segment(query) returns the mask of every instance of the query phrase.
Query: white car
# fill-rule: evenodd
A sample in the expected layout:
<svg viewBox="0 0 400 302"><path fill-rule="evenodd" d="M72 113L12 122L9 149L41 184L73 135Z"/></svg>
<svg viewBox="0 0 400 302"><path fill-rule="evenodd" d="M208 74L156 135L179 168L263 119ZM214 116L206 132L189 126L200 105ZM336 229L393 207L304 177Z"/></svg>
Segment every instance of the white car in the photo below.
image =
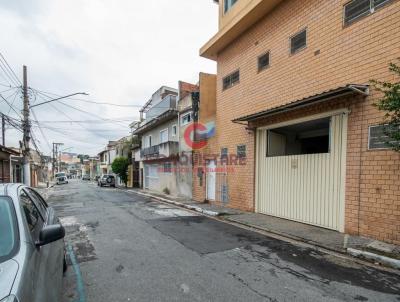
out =
<svg viewBox="0 0 400 302"><path fill-rule="evenodd" d="M56 181L57 185L64 184L68 184L68 179L66 173L62 172L58 173L56 173L55 176Z"/></svg>

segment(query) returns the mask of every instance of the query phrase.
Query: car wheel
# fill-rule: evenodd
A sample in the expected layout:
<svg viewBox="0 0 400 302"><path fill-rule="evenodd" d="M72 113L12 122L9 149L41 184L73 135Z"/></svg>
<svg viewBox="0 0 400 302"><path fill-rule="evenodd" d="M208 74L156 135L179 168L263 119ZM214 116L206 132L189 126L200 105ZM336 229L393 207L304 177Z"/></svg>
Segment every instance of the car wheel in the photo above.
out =
<svg viewBox="0 0 400 302"><path fill-rule="evenodd" d="M67 261L66 260L66 256L64 256L63 263L63 273L67 273L66 272L68 268Z"/></svg>

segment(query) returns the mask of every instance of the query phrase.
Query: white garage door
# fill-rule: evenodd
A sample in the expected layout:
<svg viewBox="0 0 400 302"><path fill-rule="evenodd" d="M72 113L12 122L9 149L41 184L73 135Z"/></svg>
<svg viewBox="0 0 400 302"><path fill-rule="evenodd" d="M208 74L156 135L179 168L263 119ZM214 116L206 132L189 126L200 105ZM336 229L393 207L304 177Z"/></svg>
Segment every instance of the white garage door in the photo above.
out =
<svg viewBox="0 0 400 302"><path fill-rule="evenodd" d="M312 118L304 119L257 130L256 193L256 211L262 213L344 232L344 200L345 156L347 120L347 113L340 112L332 116L316 116Z"/></svg>
<svg viewBox="0 0 400 302"><path fill-rule="evenodd" d="M144 167L144 176L145 180L144 184L144 188L149 189L159 189L159 166L156 164L145 164Z"/></svg>

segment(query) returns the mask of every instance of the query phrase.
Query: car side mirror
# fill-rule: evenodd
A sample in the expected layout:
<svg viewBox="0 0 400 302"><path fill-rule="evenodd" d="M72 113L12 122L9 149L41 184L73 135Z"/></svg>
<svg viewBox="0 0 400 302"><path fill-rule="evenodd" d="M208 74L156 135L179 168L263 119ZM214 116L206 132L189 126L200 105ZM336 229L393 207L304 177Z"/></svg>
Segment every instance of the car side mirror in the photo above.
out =
<svg viewBox="0 0 400 302"><path fill-rule="evenodd" d="M50 225L45 227L41 230L39 235L39 239L36 243L36 246L40 247L59 240L64 238L65 236L65 231L64 227L60 224L56 224L54 225Z"/></svg>

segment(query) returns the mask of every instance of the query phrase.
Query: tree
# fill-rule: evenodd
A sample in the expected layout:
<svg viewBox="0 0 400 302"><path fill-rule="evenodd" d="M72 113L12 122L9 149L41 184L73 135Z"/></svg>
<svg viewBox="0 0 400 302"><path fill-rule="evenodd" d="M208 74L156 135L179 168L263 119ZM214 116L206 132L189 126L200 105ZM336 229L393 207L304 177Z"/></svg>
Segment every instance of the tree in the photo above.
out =
<svg viewBox="0 0 400 302"><path fill-rule="evenodd" d="M128 170L129 162L127 158L123 157L116 157L112 163L112 168L113 172L119 176L126 186L127 186L128 174L127 175Z"/></svg>
<svg viewBox="0 0 400 302"><path fill-rule="evenodd" d="M90 155L80 154L77 156L80 160L81 164L83 164L83 162L85 159L89 159L91 157L89 156Z"/></svg>
<svg viewBox="0 0 400 302"><path fill-rule="evenodd" d="M383 122L385 135L389 136L389 141L388 143L394 151L400 152L400 81L394 83L375 80L370 81L378 91L383 92L383 96L377 103L373 104L380 110L386 112L385 117L385 121ZM400 78L400 66L394 63L390 63L389 68L390 71Z"/></svg>

